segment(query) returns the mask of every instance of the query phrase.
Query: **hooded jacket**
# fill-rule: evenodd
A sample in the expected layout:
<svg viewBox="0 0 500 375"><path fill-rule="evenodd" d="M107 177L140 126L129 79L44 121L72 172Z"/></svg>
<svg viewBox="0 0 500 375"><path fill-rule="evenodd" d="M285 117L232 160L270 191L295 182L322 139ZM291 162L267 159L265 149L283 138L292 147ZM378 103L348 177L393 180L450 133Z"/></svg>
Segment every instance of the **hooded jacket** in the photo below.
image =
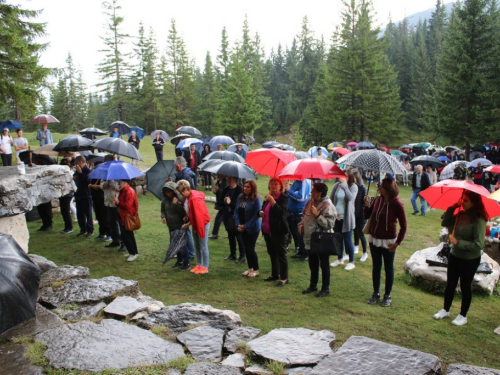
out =
<svg viewBox="0 0 500 375"><path fill-rule="evenodd" d="M345 202L343 224L342 231L343 233L348 232L356 227L354 202L358 192L358 186L354 182L349 188L347 182L337 182L332 189L331 193L330 198L335 207L337 207L337 192L339 189L343 189L345 194Z"/></svg>
<svg viewBox="0 0 500 375"><path fill-rule="evenodd" d="M171 231L178 229L180 229L183 224L183 219L185 212L182 203L183 199L179 192L176 189L176 183L171 181L164 184L162 189L163 195L163 199L161 203L161 219L166 218L166 223L168 227ZM177 205L173 203L173 199L170 199L164 194L166 190L171 190L174 194L174 196L178 201Z"/></svg>
<svg viewBox="0 0 500 375"><path fill-rule="evenodd" d="M182 171L175 174L175 182L177 182L181 180L185 180L189 182L191 190L196 190L196 186L194 184L195 173L188 167L187 167L182 170Z"/></svg>
<svg viewBox="0 0 500 375"><path fill-rule="evenodd" d="M404 206L398 197L392 198L389 202L385 203L383 198L379 196L372 203L369 207L365 207L364 212L365 219L371 218L370 223L370 234L373 238L390 240L396 238L396 243L399 244L403 241L407 228L407 224ZM398 234L397 230L397 222L399 221L400 229Z"/></svg>
<svg viewBox="0 0 500 375"><path fill-rule="evenodd" d="M205 231L205 225L210 222L210 216L204 200L205 200L205 196L203 192L192 190L188 199L189 216L189 220L193 228L194 232L196 232L200 238L204 238L206 234ZM183 204L186 198L183 197Z"/></svg>

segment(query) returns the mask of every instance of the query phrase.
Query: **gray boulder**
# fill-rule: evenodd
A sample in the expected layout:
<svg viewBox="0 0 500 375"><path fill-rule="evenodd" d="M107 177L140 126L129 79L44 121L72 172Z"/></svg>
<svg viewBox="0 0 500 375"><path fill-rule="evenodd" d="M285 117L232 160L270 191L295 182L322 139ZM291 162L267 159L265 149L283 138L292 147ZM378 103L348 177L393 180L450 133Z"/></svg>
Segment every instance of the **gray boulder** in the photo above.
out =
<svg viewBox="0 0 500 375"><path fill-rule="evenodd" d="M186 346L194 359L201 361L208 360L215 362L219 362L222 357L222 351L224 334L223 330L207 326L200 326L182 333L177 336L177 340Z"/></svg>
<svg viewBox="0 0 500 375"><path fill-rule="evenodd" d="M241 375L241 371L238 368L219 365L218 364L203 362L196 362L198 363L193 363L189 365L183 375Z"/></svg>
<svg viewBox="0 0 500 375"><path fill-rule="evenodd" d="M166 306L160 301L156 300L149 296L145 295L140 291L139 291L136 298L138 302L139 301L147 306L147 313L160 310L162 308Z"/></svg>
<svg viewBox="0 0 500 375"><path fill-rule="evenodd" d="M51 366L57 369L61 368L76 369L84 371L102 371L106 369L119 369L164 363L176 358L184 357L184 352L181 345L163 340L149 331L112 319L95 323L88 321L83 321L43 332L35 337L36 341L41 341L47 345L45 355Z"/></svg>
<svg viewBox="0 0 500 375"><path fill-rule="evenodd" d="M240 316L231 310L220 310L208 305L193 303L184 303L177 305L167 306L151 313L143 318L138 320L138 324L149 329L153 326L157 325L169 327L173 332L181 332L191 325L207 325L227 331L240 327L242 323Z"/></svg>
<svg viewBox="0 0 500 375"><path fill-rule="evenodd" d="M499 370L482 367L480 367L464 364L450 364L447 369L447 375L500 375L500 371Z"/></svg>
<svg viewBox="0 0 500 375"><path fill-rule="evenodd" d="M64 304L77 303L94 303L102 301L108 301L118 295L134 295L137 293L138 281L126 280L113 276L100 279L73 279L69 280L61 286L57 288L47 287L40 289L39 294L39 302L56 307Z"/></svg>
<svg viewBox="0 0 500 375"><path fill-rule="evenodd" d="M229 352L233 353L237 351L239 345L244 344L249 341L253 339L260 334L261 330L253 327L239 327L228 332L225 339L224 345L224 349Z"/></svg>
<svg viewBox="0 0 500 375"><path fill-rule="evenodd" d="M68 265L64 265L60 267L53 268L43 273L40 282L40 288L52 286L53 283L67 280L72 279L83 279L89 277L89 269L86 267L76 267Z"/></svg>
<svg viewBox="0 0 500 375"><path fill-rule="evenodd" d="M262 366L258 364L254 364L251 366L246 368L244 372L245 375L273 375L273 373L269 370Z"/></svg>
<svg viewBox="0 0 500 375"><path fill-rule="evenodd" d="M303 328L284 328L272 330L267 334L256 339L250 341L246 344L255 354L266 359L283 363L289 366L296 366L313 365L318 363L325 357L332 353L331 347L335 344L335 334L327 330L315 331Z"/></svg>
<svg viewBox="0 0 500 375"><path fill-rule="evenodd" d="M49 270L57 267L57 265L53 262L49 260L42 256L34 254L28 254L29 258L38 266L42 273L42 274L48 271Z"/></svg>
<svg viewBox="0 0 500 375"><path fill-rule="evenodd" d="M129 317L138 312L146 310L147 307L148 306L136 300L135 298L127 296L121 296L114 299L109 305L105 307L104 312L111 315L117 316L121 318L125 318Z"/></svg>
<svg viewBox="0 0 500 375"><path fill-rule="evenodd" d="M24 322L10 330L1 335L0 338L5 339L12 339L22 337L30 337L44 331L58 327L64 324L64 321L60 319L57 315L50 311L45 308L39 304L37 304L35 314L35 318L29 320Z"/></svg>
<svg viewBox="0 0 500 375"><path fill-rule="evenodd" d="M80 307L74 310L68 310L58 309L54 310L58 315L67 320L76 321L86 319L90 319L96 317L103 308L107 306L105 302L98 302L100 303Z"/></svg>
<svg viewBox="0 0 500 375"><path fill-rule="evenodd" d="M365 337L351 336L337 351L326 357L312 369L311 374L320 375L348 375L361 374L368 375L372 374L397 375L422 375L441 374L441 364L439 358L430 354L385 343Z"/></svg>
<svg viewBox="0 0 500 375"><path fill-rule="evenodd" d="M31 375L42 375L42 367L33 366L30 362L25 356L26 352L26 348L22 345L18 344L8 345L0 346L0 370L2 374Z"/></svg>
<svg viewBox="0 0 500 375"><path fill-rule="evenodd" d="M236 354L229 355L225 360L220 363L225 366L230 366L239 368L244 369L245 365L245 355L244 355L240 353L236 353Z"/></svg>

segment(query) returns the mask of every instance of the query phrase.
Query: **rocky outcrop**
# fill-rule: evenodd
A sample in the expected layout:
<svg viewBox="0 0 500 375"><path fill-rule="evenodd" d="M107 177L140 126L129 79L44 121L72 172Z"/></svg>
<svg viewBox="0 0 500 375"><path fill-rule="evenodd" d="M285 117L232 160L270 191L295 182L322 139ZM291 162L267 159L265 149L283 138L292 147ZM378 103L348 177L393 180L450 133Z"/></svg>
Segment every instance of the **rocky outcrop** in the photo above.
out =
<svg viewBox="0 0 500 375"><path fill-rule="evenodd" d="M64 265L64 266L53 268L43 273L41 277L40 284L40 288L52 286L53 283L64 281L72 279L78 279L87 278L89 275L89 269L86 267L76 267L68 265Z"/></svg>
<svg viewBox="0 0 500 375"><path fill-rule="evenodd" d="M211 363L203 362L194 363L190 364L184 373L184 375L206 375L210 374L225 375L241 375L241 371L238 368L225 366Z"/></svg>
<svg viewBox="0 0 500 375"><path fill-rule="evenodd" d="M208 326L200 326L182 333L177 336L177 340L186 346L194 359L201 361L208 361L217 362L221 361L224 335L224 330L219 329Z"/></svg>
<svg viewBox="0 0 500 375"><path fill-rule="evenodd" d="M498 370L483 367L479 367L465 364L450 364L447 369L446 375L500 375L500 371Z"/></svg>
<svg viewBox="0 0 500 375"><path fill-rule="evenodd" d="M55 263L51 261L46 259L45 257L34 254L28 254L29 258L40 268L42 274L58 266Z"/></svg>
<svg viewBox="0 0 500 375"><path fill-rule="evenodd" d="M29 320L24 322L4 333L0 338L5 339L12 339L22 337L30 337L35 335L41 332L58 327L64 324L64 321L60 319L57 315L38 304L37 303L36 309L36 313L35 318Z"/></svg>
<svg viewBox="0 0 500 375"><path fill-rule="evenodd" d="M59 309L53 310L64 319L70 321L76 321L86 319L90 319L98 316L98 315L103 308L107 306L105 302L100 302L96 304L82 306L78 308L71 310L63 309Z"/></svg>
<svg viewBox="0 0 500 375"><path fill-rule="evenodd" d="M233 353L237 351L239 346L244 345L249 341L256 337L260 334L261 330L256 328L250 327L239 327L228 332L225 339L224 345L224 349L229 352Z"/></svg>
<svg viewBox="0 0 500 375"><path fill-rule="evenodd" d="M136 299L128 296L121 296L114 299L109 305L105 307L104 312L110 315L116 316L119 318L127 318L139 312L147 309L147 306Z"/></svg>
<svg viewBox="0 0 500 375"><path fill-rule="evenodd" d="M32 365L26 355L27 350L25 346L18 344L8 344L10 345L0 346L0 370L2 374L31 375L42 375L42 368Z"/></svg>

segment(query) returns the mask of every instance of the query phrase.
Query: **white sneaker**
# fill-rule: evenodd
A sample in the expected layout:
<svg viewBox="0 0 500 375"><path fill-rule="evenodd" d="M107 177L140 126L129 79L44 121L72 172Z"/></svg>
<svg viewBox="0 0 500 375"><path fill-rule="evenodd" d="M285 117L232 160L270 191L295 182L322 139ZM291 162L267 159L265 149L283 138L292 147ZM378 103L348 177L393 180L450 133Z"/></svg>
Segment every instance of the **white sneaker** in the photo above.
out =
<svg viewBox="0 0 500 375"><path fill-rule="evenodd" d="M500 326L498 327L494 330L494 332L495 334L500 335Z"/></svg>
<svg viewBox="0 0 500 375"><path fill-rule="evenodd" d="M365 262L366 261L368 257L368 253L366 252L367 253L363 253L360 259L361 262Z"/></svg>
<svg viewBox="0 0 500 375"><path fill-rule="evenodd" d="M359 252L359 248L360 247L356 246L354 248L354 254L357 254Z"/></svg>
<svg viewBox="0 0 500 375"><path fill-rule="evenodd" d="M452 322L452 324L459 326L461 326L467 324L467 317L463 317L460 313Z"/></svg>
<svg viewBox="0 0 500 375"><path fill-rule="evenodd" d="M330 263L330 267L336 267L340 265L343 265L344 261L342 260L336 259L338 260L336 260L332 263Z"/></svg>
<svg viewBox="0 0 500 375"><path fill-rule="evenodd" d="M354 269L355 267L354 263L348 263L344 269L348 271Z"/></svg>
<svg viewBox="0 0 500 375"><path fill-rule="evenodd" d="M347 254L346 253L342 259L342 261L348 261L349 259L349 255Z"/></svg>
<svg viewBox="0 0 500 375"><path fill-rule="evenodd" d="M135 261L137 259L138 255L139 254L134 254L136 255L130 255L130 257L126 260L129 262Z"/></svg>
<svg viewBox="0 0 500 375"><path fill-rule="evenodd" d="M432 317L435 319L441 319L446 318L450 316L450 313L445 310L446 309L442 309Z"/></svg>
<svg viewBox="0 0 500 375"><path fill-rule="evenodd" d="M127 252L125 252L123 256L125 257L129 257L132 255Z"/></svg>

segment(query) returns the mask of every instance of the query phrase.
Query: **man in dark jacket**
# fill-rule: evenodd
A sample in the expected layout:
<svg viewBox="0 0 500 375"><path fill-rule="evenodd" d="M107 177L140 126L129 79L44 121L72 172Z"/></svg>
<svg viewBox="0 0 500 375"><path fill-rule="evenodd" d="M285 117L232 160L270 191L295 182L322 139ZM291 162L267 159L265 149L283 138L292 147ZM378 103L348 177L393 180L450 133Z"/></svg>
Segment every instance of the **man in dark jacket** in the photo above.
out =
<svg viewBox="0 0 500 375"><path fill-rule="evenodd" d="M423 172L423 166L418 164L415 168L415 171L413 175L412 187L413 193L412 191L411 202L414 210L413 215L417 215L419 212L416 202L420 192L426 189L430 186L430 182L429 178L427 174ZM423 197L420 196L421 210L420 216L425 216L426 210L426 203Z"/></svg>
<svg viewBox="0 0 500 375"><path fill-rule="evenodd" d="M196 146L195 144L191 144L189 150L185 152L184 153L183 155L186 161L186 166L191 169L191 170L194 174L194 179L193 177L194 183L195 189L196 189L198 177L198 165L201 164L201 157L200 153L196 150ZM192 186L191 189L193 189Z"/></svg>
<svg viewBox="0 0 500 375"><path fill-rule="evenodd" d="M181 156L180 156L175 159L174 164L175 171L179 172L175 174L175 180L173 181L177 182L181 180L185 180L189 182L191 190L196 190L195 179L195 174L191 169L187 167L187 163L185 158Z"/></svg>
<svg viewBox="0 0 500 375"><path fill-rule="evenodd" d="M80 229L78 236L85 236L89 237L93 235L94 230L93 223L93 218L92 199L89 188L89 181L88 177L91 171L86 164L86 160L84 156L81 155L76 157L75 162L75 172L74 176L75 184L77 188L74 196L76 205L78 222Z"/></svg>
<svg viewBox="0 0 500 375"><path fill-rule="evenodd" d="M159 132L157 132L153 140L152 144L155 150L155 154L158 162L162 160L163 160L163 149L165 141L161 137Z"/></svg>

